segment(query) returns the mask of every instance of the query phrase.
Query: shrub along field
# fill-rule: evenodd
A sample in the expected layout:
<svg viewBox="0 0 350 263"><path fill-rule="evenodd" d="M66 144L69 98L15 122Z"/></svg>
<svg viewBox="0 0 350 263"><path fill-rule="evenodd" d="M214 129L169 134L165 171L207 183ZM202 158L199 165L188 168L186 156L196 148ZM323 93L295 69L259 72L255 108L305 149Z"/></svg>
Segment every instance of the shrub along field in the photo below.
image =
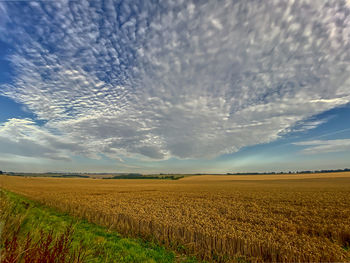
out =
<svg viewBox="0 0 350 263"><path fill-rule="evenodd" d="M85 218L89 221L114 229L125 235L141 237L148 240L154 239L167 246L207 260L220 262L239 260L277 262L345 262L350 260L350 173L290 175L195 176L177 180L123 180L36 178L27 178L0 176L1 187L28 197L77 217Z"/></svg>

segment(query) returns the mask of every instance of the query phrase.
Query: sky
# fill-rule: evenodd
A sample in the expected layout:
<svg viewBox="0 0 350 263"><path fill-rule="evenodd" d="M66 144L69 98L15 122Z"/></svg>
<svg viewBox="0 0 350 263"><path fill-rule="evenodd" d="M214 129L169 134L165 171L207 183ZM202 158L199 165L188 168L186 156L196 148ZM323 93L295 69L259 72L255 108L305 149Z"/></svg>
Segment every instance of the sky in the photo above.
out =
<svg viewBox="0 0 350 263"><path fill-rule="evenodd" d="M127 1L101 0L18 1L0 1L0 170L20 172L107 172L176 173L208 173L290 171L350 168L350 0L285 0L263 1L250 0L194 1Z"/></svg>

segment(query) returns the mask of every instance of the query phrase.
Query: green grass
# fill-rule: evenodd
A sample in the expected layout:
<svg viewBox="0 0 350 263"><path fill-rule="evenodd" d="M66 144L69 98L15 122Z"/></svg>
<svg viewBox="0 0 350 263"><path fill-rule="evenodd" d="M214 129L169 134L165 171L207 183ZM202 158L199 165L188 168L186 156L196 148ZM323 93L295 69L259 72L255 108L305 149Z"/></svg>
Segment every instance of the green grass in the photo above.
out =
<svg viewBox="0 0 350 263"><path fill-rule="evenodd" d="M37 232L38 234L41 230L47 233L53 230L53 235L57 236L64 232L70 225L73 225L74 231L72 235L72 250L83 247L85 256L84 262L94 263L103 262L197 262L195 259L182 256L178 256L173 252L166 249L152 242L147 242L140 239L123 238L118 234L100 226L88 222L84 220L79 220L66 214L61 213L40 204L36 202L10 192L5 192L0 190L2 198L8 198L12 204L12 213L25 216L21 223L21 234L26 236L26 233Z"/></svg>

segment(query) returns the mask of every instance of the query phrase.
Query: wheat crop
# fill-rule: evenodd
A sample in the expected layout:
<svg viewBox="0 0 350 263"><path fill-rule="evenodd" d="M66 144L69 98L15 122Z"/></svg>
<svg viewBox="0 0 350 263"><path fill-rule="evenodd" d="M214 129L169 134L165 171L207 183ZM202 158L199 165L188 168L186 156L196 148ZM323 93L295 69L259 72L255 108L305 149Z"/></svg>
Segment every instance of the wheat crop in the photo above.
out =
<svg viewBox="0 0 350 263"><path fill-rule="evenodd" d="M143 237L147 239L154 239L167 246L179 249L207 260L220 262L229 261L241 256L253 262L344 262L350 260L350 173L336 173L338 174L229 176L200 176L190 177L176 181L146 180L61 179L47 178L29 178L0 176L1 187L26 196L58 209L114 229L126 235Z"/></svg>

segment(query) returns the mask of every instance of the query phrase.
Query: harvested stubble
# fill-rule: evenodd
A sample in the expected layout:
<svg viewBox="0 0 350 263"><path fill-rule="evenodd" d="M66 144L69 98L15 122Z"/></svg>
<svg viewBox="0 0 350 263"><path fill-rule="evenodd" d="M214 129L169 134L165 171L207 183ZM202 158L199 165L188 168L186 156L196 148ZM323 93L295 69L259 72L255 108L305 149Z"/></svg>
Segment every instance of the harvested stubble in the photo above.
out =
<svg viewBox="0 0 350 263"><path fill-rule="evenodd" d="M316 261L329 262L350 261L349 245L350 239L350 172L333 174L250 176L203 176L191 177L177 181L145 180L127 180L71 179L0 177L2 187L80 217L84 217L93 222L108 226L126 235L142 236L146 238L154 238L168 246L175 247L184 246L186 252L211 260L222 261L235 258L241 255L253 261L284 262L301 262Z"/></svg>

